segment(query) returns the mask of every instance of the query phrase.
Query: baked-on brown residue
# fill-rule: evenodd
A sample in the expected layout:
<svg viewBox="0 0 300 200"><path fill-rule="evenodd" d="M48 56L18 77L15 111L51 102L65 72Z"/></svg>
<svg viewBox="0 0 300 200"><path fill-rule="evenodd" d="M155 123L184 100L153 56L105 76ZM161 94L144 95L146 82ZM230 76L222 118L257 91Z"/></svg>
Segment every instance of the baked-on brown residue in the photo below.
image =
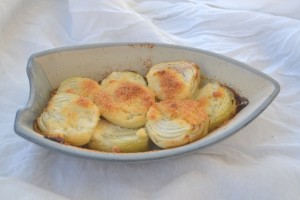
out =
<svg viewBox="0 0 300 200"><path fill-rule="evenodd" d="M169 70L161 70L163 71L158 71L153 75L157 75L159 79L160 83L160 86L165 96L165 99L171 99L175 97L176 95L182 91L184 87L183 83L179 80L175 73L171 73L173 72Z"/></svg>
<svg viewBox="0 0 300 200"><path fill-rule="evenodd" d="M62 144L68 144L64 141L66 140L62 137L48 136L44 136L45 138L56 142Z"/></svg>
<svg viewBox="0 0 300 200"><path fill-rule="evenodd" d="M224 85L222 85L231 91L234 95L234 97L236 101L236 112L235 114L239 113L239 112L249 104L249 100L244 97L240 96L235 90L228 86Z"/></svg>
<svg viewBox="0 0 300 200"><path fill-rule="evenodd" d="M139 47L151 49L154 48L155 44L151 43L143 43L137 44L139 43L135 44L130 44L127 46L134 47Z"/></svg>
<svg viewBox="0 0 300 200"><path fill-rule="evenodd" d="M64 138L62 137L57 136L53 136L45 135L40 129L38 125L37 120L35 120L33 124L33 128L35 132L36 131L38 133L45 136L44 137L44 138L57 142L63 144L67 144Z"/></svg>
<svg viewBox="0 0 300 200"><path fill-rule="evenodd" d="M151 57L149 57L143 60L141 60L142 63L144 67L148 70L153 66L152 61L153 58Z"/></svg>
<svg viewBox="0 0 300 200"><path fill-rule="evenodd" d="M235 98L237 107L236 110L236 114L239 112L249 104L249 101L245 98L240 96L235 93L233 94L235 94Z"/></svg>

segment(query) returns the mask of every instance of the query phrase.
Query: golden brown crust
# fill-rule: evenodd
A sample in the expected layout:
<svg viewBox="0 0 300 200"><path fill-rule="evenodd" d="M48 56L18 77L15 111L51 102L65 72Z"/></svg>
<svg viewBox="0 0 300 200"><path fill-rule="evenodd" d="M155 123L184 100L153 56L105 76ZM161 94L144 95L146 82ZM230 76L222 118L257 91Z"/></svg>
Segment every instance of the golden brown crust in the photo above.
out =
<svg viewBox="0 0 300 200"><path fill-rule="evenodd" d="M126 104L135 103L136 101L140 101L142 105L136 105L140 107L145 107L147 110L155 101L153 92L147 88L139 85L137 84L125 82L121 82L117 88L113 91L109 92L105 90L100 90L94 95L93 99L96 105L98 105L101 109L99 110L109 111L111 111L118 107L117 103L118 104Z"/></svg>
<svg viewBox="0 0 300 200"><path fill-rule="evenodd" d="M115 91L114 96L117 101L125 102L129 102L137 99L137 98L141 100L141 101L145 107L149 107L154 103L154 99L153 99L149 89L143 86L133 83L125 82L121 82L119 86Z"/></svg>
<svg viewBox="0 0 300 200"><path fill-rule="evenodd" d="M96 81L89 79L85 79L82 83L83 92L85 96L87 96L95 92L99 89L99 85Z"/></svg>
<svg viewBox="0 0 300 200"><path fill-rule="evenodd" d="M113 123L120 126L128 128L137 128L143 126L146 122L146 114L149 108L155 101L155 96L153 92L147 87L137 83L122 81L113 80L107 85L101 89L94 95L93 100L98 107L104 118Z"/></svg>
<svg viewBox="0 0 300 200"><path fill-rule="evenodd" d="M79 97L77 101L76 99L76 104L83 107L88 107L93 105L91 101L90 102L87 98L81 97Z"/></svg>
<svg viewBox="0 0 300 200"><path fill-rule="evenodd" d="M106 92L102 90L99 90L93 97L93 102L97 105L100 110L104 111L104 112L109 110L113 110L115 106L114 107L113 97L109 94Z"/></svg>
<svg viewBox="0 0 300 200"><path fill-rule="evenodd" d="M208 117L201 104L201 102L193 100L167 100L157 103L157 105L158 109L163 113L167 113L169 114L171 118L176 118L183 119L190 123L190 124L195 125L207 120L207 116Z"/></svg>
<svg viewBox="0 0 300 200"><path fill-rule="evenodd" d="M183 82L180 79L176 73L172 70L161 70L163 71L158 71L153 75L158 76L160 84L161 89L163 92L165 96L165 99L172 99L179 93L183 90L184 86Z"/></svg>

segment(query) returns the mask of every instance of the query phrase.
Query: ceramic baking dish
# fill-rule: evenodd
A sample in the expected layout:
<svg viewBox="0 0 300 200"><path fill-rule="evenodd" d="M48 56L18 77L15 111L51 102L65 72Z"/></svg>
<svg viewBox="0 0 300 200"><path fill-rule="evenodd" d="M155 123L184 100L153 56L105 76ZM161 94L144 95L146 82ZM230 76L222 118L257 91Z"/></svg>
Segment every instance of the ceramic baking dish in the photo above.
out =
<svg viewBox="0 0 300 200"><path fill-rule="evenodd" d="M29 99L27 105L18 111L15 120L15 132L22 137L30 141L47 148L59 152L71 155L87 158L110 161L147 161L171 157L186 154L220 141L225 138L235 133L249 123L261 113L269 105L279 92L280 88L278 83L273 79L267 75L247 65L232 59L210 52L193 48L163 44L141 43L115 43L111 44L98 44L68 47L55 49L46 51L32 55L28 62L27 71L30 83L30 90ZM129 70L138 72L145 75L151 66L157 63L169 61L178 61L180 60L188 60L197 63L200 67L202 74L232 88L240 95L248 99L249 104L234 117L230 122L214 131L207 136L197 141L187 145L175 148L163 150L155 150L147 152L137 153L108 153L95 151L61 144L47 139L42 135L34 131L33 126L35 120L41 113L49 100L51 92L54 89L64 80L72 76L79 76L91 78L95 80L101 80L111 72Z"/></svg>

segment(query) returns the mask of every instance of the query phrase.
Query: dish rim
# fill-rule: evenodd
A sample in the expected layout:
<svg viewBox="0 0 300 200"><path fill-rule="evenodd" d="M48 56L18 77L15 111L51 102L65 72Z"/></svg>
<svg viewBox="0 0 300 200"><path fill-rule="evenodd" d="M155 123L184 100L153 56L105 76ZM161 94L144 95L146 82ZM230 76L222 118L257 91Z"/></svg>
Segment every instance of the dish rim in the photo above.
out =
<svg viewBox="0 0 300 200"><path fill-rule="evenodd" d="M151 43L145 42L141 43L137 42L122 42L118 43L100 43L68 46L51 49L32 54L28 60L26 69L30 87L29 95L27 103L23 108L18 109L15 120L14 127L15 132L20 136L34 143L49 149L62 153L74 156L98 160L129 162L139 162L163 159L181 155L184 155L205 147L211 145L224 139L240 130L252 121L266 109L272 102L278 94L280 90L280 86L277 81L266 74L246 64L223 55L201 49L190 47L171 44L157 43ZM166 48L176 49L204 54L220 59L235 65L268 81L274 86L274 89L270 95L259 105L257 109L250 113L250 114L247 118L231 127L229 130L225 130L220 134L205 143L199 143L195 142L179 147L155 151L132 153L118 153L102 152L80 148L72 146L64 145L54 142L39 135L31 133L36 133L33 129L30 131L26 130L26 124L20 124L20 119L24 111L29 109L34 105L35 87L33 81L33 75L31 71L34 59L37 57L53 53L69 51L99 48L104 48L122 46L140 46L142 45L148 45Z"/></svg>

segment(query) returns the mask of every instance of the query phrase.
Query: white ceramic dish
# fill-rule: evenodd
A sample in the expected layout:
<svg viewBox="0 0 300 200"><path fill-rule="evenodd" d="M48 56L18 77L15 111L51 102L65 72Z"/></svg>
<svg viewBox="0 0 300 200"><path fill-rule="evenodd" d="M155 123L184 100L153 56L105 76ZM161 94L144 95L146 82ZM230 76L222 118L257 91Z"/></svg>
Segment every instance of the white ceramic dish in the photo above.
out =
<svg viewBox="0 0 300 200"><path fill-rule="evenodd" d="M131 44L117 43L119 44L101 44L80 46L61 48L38 53L31 56L28 62L27 71L30 83L30 94L28 102L26 106L18 111L15 120L15 132L26 139L44 147L63 153L76 156L101 160L116 161L146 161L165 158L189 153L219 141L238 131L255 118L269 105L279 92L280 88L278 83L270 77L255 69L244 64L217 54L197 49L171 45L161 44L136 43ZM49 100L51 91L56 88L65 79L72 76L79 76L88 77L96 80L100 80L113 71L122 70L129 70L136 71L145 75L151 65L161 62L180 60L189 60L199 64L202 73L209 77L217 80L233 88L242 96L248 99L249 103L246 107L233 118L229 123L214 131L207 136L193 143L177 148L139 153L128 153L120 154L99 152L60 144L45 138L34 131L33 126L35 119L39 116Z"/></svg>

